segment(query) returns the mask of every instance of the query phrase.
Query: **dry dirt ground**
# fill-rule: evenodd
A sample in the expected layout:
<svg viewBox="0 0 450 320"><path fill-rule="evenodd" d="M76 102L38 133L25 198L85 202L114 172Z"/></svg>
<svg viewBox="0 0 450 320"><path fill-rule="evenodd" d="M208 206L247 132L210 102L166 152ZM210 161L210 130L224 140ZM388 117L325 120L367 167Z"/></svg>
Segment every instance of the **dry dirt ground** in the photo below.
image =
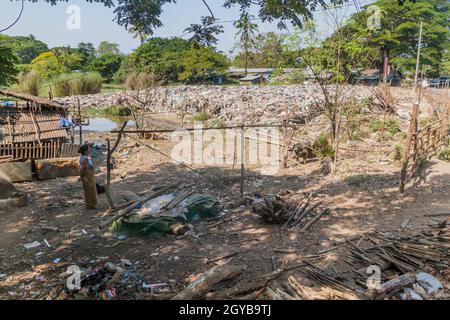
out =
<svg viewBox="0 0 450 320"><path fill-rule="evenodd" d="M167 235L160 239L123 238L97 227L110 216L105 196L100 195L98 210L85 210L81 184L76 177L16 184L17 188L28 193L30 202L26 207L0 212L0 299L66 299L81 298L65 292L68 267L74 265L84 269L102 267L106 262L129 265L131 275L117 291L118 299L170 299L197 277L217 263L229 262L246 268L231 286L235 288L234 298L252 293L251 288L261 288L264 276L273 272L273 268L283 266L290 270L281 275L282 279L292 274L303 280L301 272L293 267L325 248L330 248L344 240L374 229L389 233L397 233L403 222L410 219L403 234L412 234L443 221L447 216L425 217L431 214L450 213L450 164L434 159L427 162L416 179L410 182L404 195L398 193L400 163L392 159L393 144L359 143L344 145L336 177L324 176L317 161L311 161L306 165L290 162L288 167L275 175L262 174L256 166L247 168L245 176L245 190L246 194L291 192L288 198L298 202L312 192L316 200L323 200L323 207L331 208L332 214L322 218L305 233L298 228L281 231L281 226L266 224L240 201L239 169L230 166L212 167L195 166L197 173L180 166L164 156L125 137L116 152L112 186L116 203L123 202L121 195L129 190L137 194L149 194L153 188L176 183L195 183L195 192L215 196L225 207L226 213L220 220L196 222L192 231L183 236ZM105 181L105 151L96 151L94 158L98 182ZM174 143L167 140L148 140L147 144L169 154ZM109 134L90 133L84 136L88 141L104 143ZM449 273L426 269L444 283L448 294ZM143 288L143 284L167 283L163 291L157 292ZM24 245L37 240L43 245L27 250ZM225 298L216 287L218 293L209 293L209 298ZM325 268L327 257L314 262ZM318 285L305 280L304 284L313 288ZM56 227L56 232L41 227ZM216 259L232 254L229 259Z"/></svg>

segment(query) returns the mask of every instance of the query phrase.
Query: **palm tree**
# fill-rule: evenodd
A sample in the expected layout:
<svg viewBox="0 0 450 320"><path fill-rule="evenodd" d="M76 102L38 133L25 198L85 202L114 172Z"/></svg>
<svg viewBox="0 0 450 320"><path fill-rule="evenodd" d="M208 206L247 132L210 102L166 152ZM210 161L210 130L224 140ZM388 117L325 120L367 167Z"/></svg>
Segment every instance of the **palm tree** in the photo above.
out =
<svg viewBox="0 0 450 320"><path fill-rule="evenodd" d="M248 57L249 49L254 45L257 31L259 26L251 21L254 20L254 16L250 15L245 11L241 16L239 20L234 23L234 27L237 29L236 38L239 38L239 42L240 46L244 48L245 54L245 74L247 77L248 71Z"/></svg>
<svg viewBox="0 0 450 320"><path fill-rule="evenodd" d="M141 45L145 43L145 42L149 36L148 34L147 34L143 31L138 30L136 27L131 27L129 30L130 33L134 33L133 38L134 39L139 38Z"/></svg>

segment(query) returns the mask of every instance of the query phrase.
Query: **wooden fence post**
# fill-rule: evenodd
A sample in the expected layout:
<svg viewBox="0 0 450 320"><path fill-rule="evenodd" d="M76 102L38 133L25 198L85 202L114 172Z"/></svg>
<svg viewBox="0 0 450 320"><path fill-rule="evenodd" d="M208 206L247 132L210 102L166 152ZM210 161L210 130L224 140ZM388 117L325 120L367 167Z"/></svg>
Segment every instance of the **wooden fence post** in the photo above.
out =
<svg viewBox="0 0 450 320"><path fill-rule="evenodd" d="M404 193L406 180L407 180L407 172L410 155L410 151L412 143L413 136L415 135L417 127L417 121L419 106L418 104L414 104L407 136L405 148L403 156L403 160L401 173L400 190L401 193Z"/></svg>

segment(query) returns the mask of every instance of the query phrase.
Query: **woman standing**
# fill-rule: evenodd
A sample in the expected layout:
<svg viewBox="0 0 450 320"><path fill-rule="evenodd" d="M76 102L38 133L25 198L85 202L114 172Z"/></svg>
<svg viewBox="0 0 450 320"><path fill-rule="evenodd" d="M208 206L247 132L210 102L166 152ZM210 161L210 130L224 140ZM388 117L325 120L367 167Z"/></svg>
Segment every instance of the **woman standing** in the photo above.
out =
<svg viewBox="0 0 450 320"><path fill-rule="evenodd" d="M97 203L97 192L95 178L95 172L93 163L91 157L91 152L89 144L85 144L80 147L79 151L80 155L80 177L82 182L85 198L86 207L89 209L96 209Z"/></svg>

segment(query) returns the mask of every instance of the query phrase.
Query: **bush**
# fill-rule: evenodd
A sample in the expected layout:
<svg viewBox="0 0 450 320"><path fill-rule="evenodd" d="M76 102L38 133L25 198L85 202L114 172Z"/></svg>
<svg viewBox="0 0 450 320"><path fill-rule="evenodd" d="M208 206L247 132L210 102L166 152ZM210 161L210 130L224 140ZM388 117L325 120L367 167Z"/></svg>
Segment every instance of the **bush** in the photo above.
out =
<svg viewBox="0 0 450 320"><path fill-rule="evenodd" d="M112 116L124 116L122 117L130 116L132 113L129 107L125 106L112 106L108 107L103 110L103 114L109 115Z"/></svg>
<svg viewBox="0 0 450 320"><path fill-rule="evenodd" d="M159 85L159 82L157 76L153 73L140 73L132 72L126 79L125 84L128 90L143 90Z"/></svg>
<svg viewBox="0 0 450 320"><path fill-rule="evenodd" d="M18 84L13 88L16 90L20 92L30 94L36 96L38 95L40 79L40 75L35 71L34 70L27 73L23 73L19 74L18 79Z"/></svg>
<svg viewBox="0 0 450 320"><path fill-rule="evenodd" d="M199 121L203 122L209 120L211 117L208 113L204 112L199 112L201 113L197 113L192 119L195 121Z"/></svg>
<svg viewBox="0 0 450 320"><path fill-rule="evenodd" d="M401 132L401 130L398 121L395 119L379 120L381 119L373 119L375 120L371 120L369 124L369 128L374 132L387 132L393 135L397 134L397 133Z"/></svg>
<svg viewBox="0 0 450 320"><path fill-rule="evenodd" d="M321 133L316 139L314 143L313 148L317 156L320 160L322 160L328 157L329 158L334 159L335 155L335 152L329 141L329 135L325 133Z"/></svg>
<svg viewBox="0 0 450 320"><path fill-rule="evenodd" d="M73 74L65 74L55 79L51 86L54 96L58 97L78 95L82 95L100 93L103 79L98 73L89 73L85 75Z"/></svg>

